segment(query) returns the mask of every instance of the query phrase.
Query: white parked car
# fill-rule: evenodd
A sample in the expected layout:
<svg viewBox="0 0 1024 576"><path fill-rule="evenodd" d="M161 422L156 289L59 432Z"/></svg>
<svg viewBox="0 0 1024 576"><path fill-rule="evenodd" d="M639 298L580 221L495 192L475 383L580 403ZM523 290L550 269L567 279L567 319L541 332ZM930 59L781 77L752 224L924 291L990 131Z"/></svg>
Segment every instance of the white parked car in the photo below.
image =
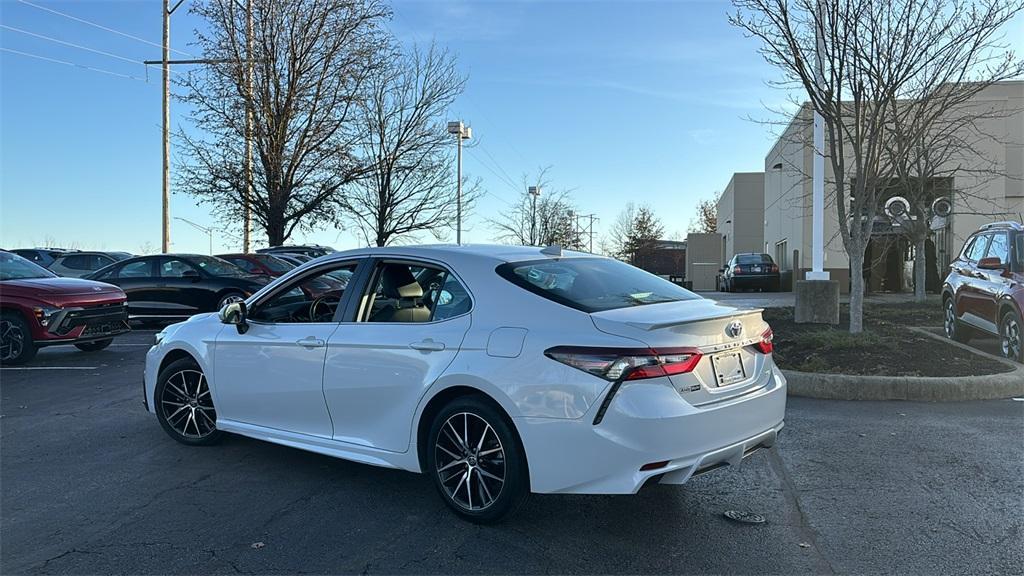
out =
<svg viewBox="0 0 1024 576"><path fill-rule="evenodd" d="M552 248L489 246L427 246L365 249L328 254L288 273L244 301L163 329L146 357L145 402L171 437L186 444L208 444L230 432L360 462L429 474L446 503L459 515L477 522L495 521L515 509L528 493L635 494L648 481L680 485L696 474L738 462L756 450L772 446L784 422L786 381L772 361L772 332L757 310L740 310L702 298L667 281L616 260ZM348 283L322 281L342 274Z"/></svg>

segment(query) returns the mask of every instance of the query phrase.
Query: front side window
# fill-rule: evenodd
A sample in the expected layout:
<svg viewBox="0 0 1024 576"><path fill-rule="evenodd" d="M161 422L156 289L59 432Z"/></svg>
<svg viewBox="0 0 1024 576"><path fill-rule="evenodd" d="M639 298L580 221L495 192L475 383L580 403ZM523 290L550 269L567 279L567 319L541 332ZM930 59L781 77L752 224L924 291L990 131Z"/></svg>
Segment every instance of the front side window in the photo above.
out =
<svg viewBox="0 0 1024 576"><path fill-rule="evenodd" d="M1017 270L1024 270L1024 233L1017 233L1016 237L1014 249Z"/></svg>
<svg viewBox="0 0 1024 576"><path fill-rule="evenodd" d="M985 257L992 258L998 258L1000 262L1005 264L1009 263L1009 238L1007 233L996 233L991 236L991 241Z"/></svg>
<svg viewBox="0 0 1024 576"><path fill-rule="evenodd" d="M335 321L335 315L344 295L347 284L338 281L334 276L341 272L352 275L358 263L348 263L321 270L294 280L268 299L256 305L249 314L249 318L255 321L270 323L319 323Z"/></svg>
<svg viewBox="0 0 1024 576"><path fill-rule="evenodd" d="M400 263L384 263L379 265L370 285L371 289L367 295L361 320L367 322L416 323L438 321L464 314L470 310L471 302L468 292L451 273L438 267Z"/></svg>
<svg viewBox="0 0 1024 576"><path fill-rule="evenodd" d="M659 277L617 260L602 258L572 258L557 260L551 259L503 264L496 269L497 273L510 282L545 298L588 313L634 306L698 299L697 295Z"/></svg>
<svg viewBox="0 0 1024 576"><path fill-rule="evenodd" d="M223 277L223 276L232 277L244 276L244 272L239 268L231 263L219 258L211 256L189 256L193 263L201 269L212 276Z"/></svg>

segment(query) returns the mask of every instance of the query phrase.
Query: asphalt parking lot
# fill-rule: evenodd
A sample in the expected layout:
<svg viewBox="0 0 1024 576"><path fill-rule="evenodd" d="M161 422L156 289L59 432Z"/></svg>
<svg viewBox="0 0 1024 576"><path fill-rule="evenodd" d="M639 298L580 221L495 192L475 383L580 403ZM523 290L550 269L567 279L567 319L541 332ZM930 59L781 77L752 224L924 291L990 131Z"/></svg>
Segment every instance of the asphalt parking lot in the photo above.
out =
<svg viewBox="0 0 1024 576"><path fill-rule="evenodd" d="M755 455L741 466L700 477L683 487L654 486L635 496L532 496L516 516L499 526L481 527L459 521L447 511L426 479L414 474L360 465L238 437L211 448L188 448L169 439L141 404L141 374L144 354L154 332L137 330L103 352L88 354L69 348L45 349L27 369L0 369L0 573L365 573L1020 573L1024 563L1024 402L1010 400L947 404L895 402L838 402L792 399L777 451ZM763 525L736 524L722 517L726 510L752 511L767 517Z"/></svg>

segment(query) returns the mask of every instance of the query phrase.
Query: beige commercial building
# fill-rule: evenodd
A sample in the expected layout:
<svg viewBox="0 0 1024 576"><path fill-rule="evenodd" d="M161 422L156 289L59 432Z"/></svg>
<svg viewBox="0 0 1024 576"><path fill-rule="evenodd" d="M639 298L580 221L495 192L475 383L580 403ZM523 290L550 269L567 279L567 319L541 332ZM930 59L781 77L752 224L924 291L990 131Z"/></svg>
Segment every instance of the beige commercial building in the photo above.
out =
<svg viewBox="0 0 1024 576"><path fill-rule="evenodd" d="M763 172L734 173L718 201L716 230L722 237L723 263L737 253L762 252L764 243L765 176Z"/></svg>
<svg viewBox="0 0 1024 576"><path fill-rule="evenodd" d="M958 253L965 239L984 223L1001 220L1021 220L1024 209L1024 80L994 84L975 97L973 105L1007 112L984 120L976 129L984 138L976 139L971 154L977 157L957 159L958 165L970 166L984 163L987 167L985 173L958 172L951 178L953 214L933 236L933 247L929 246L929 267L942 277L948 264ZM809 108L805 107L794 119L766 156L763 180L763 251L772 255L782 270L798 280L811 268L811 171L813 151ZM896 291L911 290L912 249L882 215L876 218L875 235L868 249L865 273L868 291ZM826 160L825 255L824 266L844 292L848 290L850 274L849 263L840 237L831 166Z"/></svg>

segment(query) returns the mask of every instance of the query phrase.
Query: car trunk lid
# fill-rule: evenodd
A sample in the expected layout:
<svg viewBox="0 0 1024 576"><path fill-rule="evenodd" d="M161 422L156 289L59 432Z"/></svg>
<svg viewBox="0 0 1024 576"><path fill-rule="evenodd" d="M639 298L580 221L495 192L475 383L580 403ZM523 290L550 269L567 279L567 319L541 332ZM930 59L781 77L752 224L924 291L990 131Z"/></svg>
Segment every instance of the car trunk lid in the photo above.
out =
<svg viewBox="0 0 1024 576"><path fill-rule="evenodd" d="M763 379L758 377L765 368L765 356L754 348L768 327L761 316L762 309L742 309L701 298L695 299L615 309L593 313L591 317L596 327L603 332L637 340L656 350L660 348L694 347L701 351L703 357L692 373L670 376L672 383L692 403L696 405L718 401L743 394L758 386Z"/></svg>

